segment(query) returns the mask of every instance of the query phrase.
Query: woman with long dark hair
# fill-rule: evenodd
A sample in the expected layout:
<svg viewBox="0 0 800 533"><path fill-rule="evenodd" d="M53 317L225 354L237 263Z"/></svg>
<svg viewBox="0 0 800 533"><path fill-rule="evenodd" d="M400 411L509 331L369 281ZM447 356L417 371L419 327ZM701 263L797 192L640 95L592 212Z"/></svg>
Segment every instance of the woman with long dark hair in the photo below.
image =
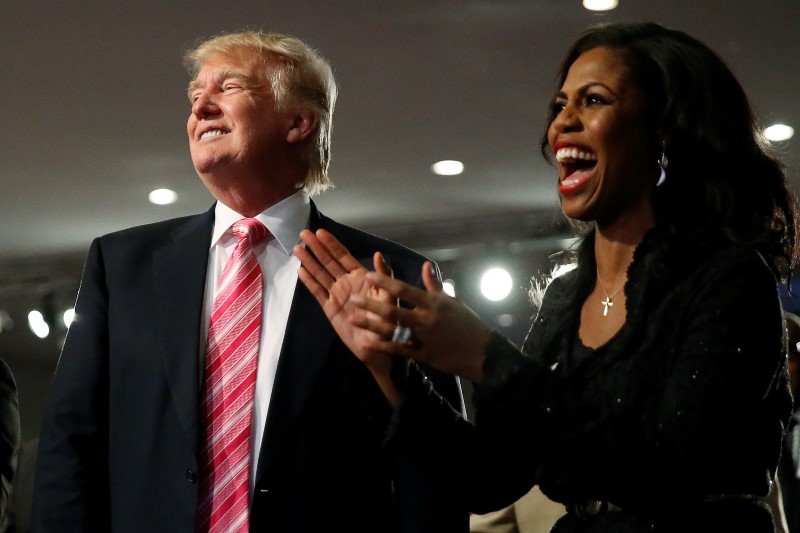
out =
<svg viewBox="0 0 800 533"><path fill-rule="evenodd" d="M509 504L537 483L548 497L566 505L568 512L553 531L729 531L772 532L770 511L758 500L770 490L792 401L788 388L784 329L777 282L788 277L798 257L795 203L782 166L762 138L744 90L718 55L693 37L654 23L604 25L588 29L572 46L563 65L542 147L558 168L558 185L563 213L584 228L573 270L551 281L522 351L488 328L461 302L442 293L431 263L422 270L427 293L379 273L366 273L329 234L304 232L302 238L319 261L301 248L301 279L317 297L342 338L375 373L390 373L387 358L400 355L476 381L476 424L468 426L432 394L428 404L404 403L404 390L425 385L414 364L392 374L397 394L386 395L399 409L395 443L415 451L419 460L454 460L440 443L458 438L471 467L462 477L464 496L478 513ZM393 305L397 297L411 308Z"/></svg>

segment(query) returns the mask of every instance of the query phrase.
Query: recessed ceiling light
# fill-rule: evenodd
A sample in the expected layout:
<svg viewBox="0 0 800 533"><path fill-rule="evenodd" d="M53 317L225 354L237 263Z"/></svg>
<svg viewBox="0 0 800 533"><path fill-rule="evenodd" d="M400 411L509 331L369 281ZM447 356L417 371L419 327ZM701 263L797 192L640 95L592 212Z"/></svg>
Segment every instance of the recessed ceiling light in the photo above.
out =
<svg viewBox="0 0 800 533"><path fill-rule="evenodd" d="M450 296L455 297L455 285L454 281L450 279L447 279L443 281L443 292Z"/></svg>
<svg viewBox="0 0 800 533"><path fill-rule="evenodd" d="M794 129L788 125L782 124L776 124L768 127L764 130L764 134L767 139L771 141L784 141L790 139L794 134Z"/></svg>
<svg viewBox="0 0 800 533"><path fill-rule="evenodd" d="M491 268L485 272L481 278L480 287L482 293L484 297L492 301L499 301L505 299L511 291L513 282L510 274L504 268Z"/></svg>
<svg viewBox="0 0 800 533"><path fill-rule="evenodd" d="M65 310L63 314L63 322L65 326L65 327L69 328L73 321L74 321L75 314L75 310L74 308L70 308L66 310Z"/></svg>
<svg viewBox="0 0 800 533"><path fill-rule="evenodd" d="M29 327L36 336L43 339L49 335L50 329L49 325L46 322L42 313L37 310L33 310L28 313Z"/></svg>
<svg viewBox="0 0 800 533"><path fill-rule="evenodd" d="M618 6L618 0L583 0L583 5L586 9L594 11L605 11L613 9Z"/></svg>
<svg viewBox="0 0 800 533"><path fill-rule="evenodd" d="M157 189L149 192L149 201L154 204L159 205L166 205L174 203L177 199L177 193L169 189Z"/></svg>
<svg viewBox="0 0 800 533"><path fill-rule="evenodd" d="M462 173L464 169L464 165L460 161L450 160L442 160L432 165L432 171L439 175L457 175Z"/></svg>

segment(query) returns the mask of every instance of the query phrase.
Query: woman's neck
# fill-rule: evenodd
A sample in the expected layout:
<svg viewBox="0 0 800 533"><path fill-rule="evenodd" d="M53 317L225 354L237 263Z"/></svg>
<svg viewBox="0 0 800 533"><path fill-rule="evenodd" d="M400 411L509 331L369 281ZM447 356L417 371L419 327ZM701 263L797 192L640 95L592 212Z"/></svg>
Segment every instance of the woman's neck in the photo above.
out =
<svg viewBox="0 0 800 533"><path fill-rule="evenodd" d="M604 228L597 226L595 230L594 252L598 275L606 286L620 287L625 282L628 268L632 262L635 249L642 241L650 226L634 226L628 225L624 227Z"/></svg>

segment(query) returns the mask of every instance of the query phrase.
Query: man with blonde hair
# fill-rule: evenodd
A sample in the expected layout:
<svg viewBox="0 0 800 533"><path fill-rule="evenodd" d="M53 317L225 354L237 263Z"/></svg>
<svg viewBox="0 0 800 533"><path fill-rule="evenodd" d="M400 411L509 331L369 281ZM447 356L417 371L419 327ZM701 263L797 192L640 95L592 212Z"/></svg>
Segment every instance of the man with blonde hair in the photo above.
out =
<svg viewBox="0 0 800 533"><path fill-rule="evenodd" d="M198 176L218 201L207 213L124 230L94 239L88 256L76 308L76 319L68 334L54 380L40 441L33 530L39 532L316 532L339 528L349 532L466 532L468 516L447 473L437 471L436 462L421 468L404 456L402 446L388 442L393 411L370 372L340 341L314 298L297 279L299 260L292 254L302 229L326 229L347 245L362 262L416 283L424 258L409 249L334 222L319 212L309 197L329 187L330 134L337 88L328 62L302 41L285 35L249 32L218 36L202 43L185 56L193 78L188 89L191 110L187 123L190 153ZM462 408L458 381L431 372L435 385L457 409ZM382 252L384 261L370 262L375 251Z"/></svg>

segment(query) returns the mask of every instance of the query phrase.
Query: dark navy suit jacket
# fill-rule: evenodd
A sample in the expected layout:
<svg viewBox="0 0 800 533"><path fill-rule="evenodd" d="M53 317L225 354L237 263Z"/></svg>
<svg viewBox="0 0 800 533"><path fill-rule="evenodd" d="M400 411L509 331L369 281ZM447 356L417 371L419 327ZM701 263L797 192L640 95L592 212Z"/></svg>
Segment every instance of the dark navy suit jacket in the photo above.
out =
<svg viewBox="0 0 800 533"><path fill-rule="evenodd" d="M76 318L68 334L54 380L40 440L34 508L34 532L193 533L198 496L200 349L202 305L214 215L213 209L203 214L129 229L96 239L90 249L76 306ZM250 520L252 532L289 533L341 530L352 532L434 532L467 531L468 513L451 488L452 479L432 469L422 470L383 441L392 412L367 368L341 343L312 294L298 281L286 330L258 464ZM366 266L377 249L383 252L397 277L419 285L423 257L407 248L337 223L319 213L312 203L309 227L328 229ZM458 382L454 378L431 374L434 383L455 406L462 404Z"/></svg>

